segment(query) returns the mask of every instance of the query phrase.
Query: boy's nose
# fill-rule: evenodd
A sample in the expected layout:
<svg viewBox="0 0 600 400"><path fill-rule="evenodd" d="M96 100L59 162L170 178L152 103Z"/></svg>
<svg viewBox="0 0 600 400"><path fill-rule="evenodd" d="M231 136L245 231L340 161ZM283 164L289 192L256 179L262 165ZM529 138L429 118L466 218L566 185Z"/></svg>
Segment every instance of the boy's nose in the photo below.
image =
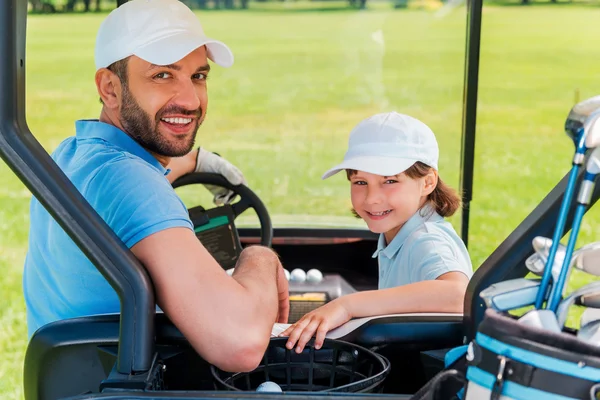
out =
<svg viewBox="0 0 600 400"><path fill-rule="evenodd" d="M372 187L368 187L367 191L367 195L364 201L368 204L376 204L381 203L382 199L382 192L379 188L370 186Z"/></svg>

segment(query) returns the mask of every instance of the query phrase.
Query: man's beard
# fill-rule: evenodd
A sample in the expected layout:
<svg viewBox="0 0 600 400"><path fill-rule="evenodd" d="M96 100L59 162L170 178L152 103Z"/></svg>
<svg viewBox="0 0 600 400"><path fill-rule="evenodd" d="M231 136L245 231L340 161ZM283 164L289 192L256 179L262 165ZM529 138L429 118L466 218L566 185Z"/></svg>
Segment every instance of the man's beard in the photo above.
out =
<svg viewBox="0 0 600 400"><path fill-rule="evenodd" d="M202 109L192 110L187 110L176 106L160 109L157 113L155 119L151 118L139 105L128 89L126 85L123 85L121 115L121 123L126 133L129 135L141 145L152 153L168 157L178 157L189 153L194 146L196 134L201 123ZM158 127L161 117L169 114L176 114L189 116L195 119L195 125L192 135L178 138L172 143L167 140L159 132Z"/></svg>

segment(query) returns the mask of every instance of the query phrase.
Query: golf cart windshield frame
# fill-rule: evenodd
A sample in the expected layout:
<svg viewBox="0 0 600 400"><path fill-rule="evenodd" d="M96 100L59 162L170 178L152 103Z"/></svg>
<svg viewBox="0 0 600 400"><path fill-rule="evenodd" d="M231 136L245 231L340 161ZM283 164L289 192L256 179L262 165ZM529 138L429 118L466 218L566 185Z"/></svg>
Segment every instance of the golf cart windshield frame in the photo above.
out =
<svg viewBox="0 0 600 400"><path fill-rule="evenodd" d="M0 36L0 54L4 55L5 64L0 79L0 156L25 185L50 213L103 275L119 295L121 306L120 342L117 366L118 373L134 374L148 371L152 363L154 330L155 303L153 287L146 271L129 250L85 200L31 133L27 125L25 111L25 56L27 0L6 0L0 10L0 26L4 27L4 34ZM489 284L505 279L526 275L524 260L531 252L531 239L536 235L550 236L566 183L566 176L522 224L518 227L482 265L469 285L464 315L468 333L471 338L482 317L484 308L478 293ZM474 151L482 0L468 2L463 115L463 147L461 169L461 187L465 195L462 233L466 243L468 229L468 212L472 195L472 175ZM574 207L572 207L564 232L570 230ZM595 203L600 194L600 189L595 189L591 203Z"/></svg>
<svg viewBox="0 0 600 400"><path fill-rule="evenodd" d="M0 26L4 27L0 40L0 50L5 56L4 73L0 75L0 156L12 170L49 212L103 275L119 295L121 306L121 318L120 341L117 369L119 373L130 374L146 371L150 368L153 354L155 301L153 287L146 270L89 204L54 162L29 130L26 120L25 85L27 0L7 0L0 9Z"/></svg>

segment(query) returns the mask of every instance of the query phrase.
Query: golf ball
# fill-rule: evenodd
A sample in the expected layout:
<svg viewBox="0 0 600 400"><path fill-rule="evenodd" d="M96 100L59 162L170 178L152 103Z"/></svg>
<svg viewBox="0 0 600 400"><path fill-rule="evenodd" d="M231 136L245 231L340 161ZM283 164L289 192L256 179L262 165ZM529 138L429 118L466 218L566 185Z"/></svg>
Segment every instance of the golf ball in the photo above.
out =
<svg viewBox="0 0 600 400"><path fill-rule="evenodd" d="M274 382L270 381L265 381L257 387L256 391L259 392L282 392L282 390L280 386Z"/></svg>
<svg viewBox="0 0 600 400"><path fill-rule="evenodd" d="M290 275L290 281L293 282L301 283L305 281L306 279L306 275L305 271L299 268L293 269Z"/></svg>
<svg viewBox="0 0 600 400"><path fill-rule="evenodd" d="M320 283L323 279L323 275L320 270L316 269L311 269L307 272L306 276L306 280L311 283Z"/></svg>
<svg viewBox="0 0 600 400"><path fill-rule="evenodd" d="M290 279L290 272L286 269L284 269L284 273L287 280L289 281Z"/></svg>

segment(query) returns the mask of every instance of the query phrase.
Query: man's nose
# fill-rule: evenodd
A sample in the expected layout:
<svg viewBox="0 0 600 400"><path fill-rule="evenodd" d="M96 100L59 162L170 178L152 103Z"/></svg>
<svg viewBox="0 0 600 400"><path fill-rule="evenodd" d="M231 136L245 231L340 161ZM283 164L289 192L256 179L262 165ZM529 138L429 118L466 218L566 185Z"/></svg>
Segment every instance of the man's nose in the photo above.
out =
<svg viewBox="0 0 600 400"><path fill-rule="evenodd" d="M201 104L200 97L197 86L190 80L182 80L177 87L177 91L174 100L177 105L181 107L191 111L195 111L199 109Z"/></svg>

